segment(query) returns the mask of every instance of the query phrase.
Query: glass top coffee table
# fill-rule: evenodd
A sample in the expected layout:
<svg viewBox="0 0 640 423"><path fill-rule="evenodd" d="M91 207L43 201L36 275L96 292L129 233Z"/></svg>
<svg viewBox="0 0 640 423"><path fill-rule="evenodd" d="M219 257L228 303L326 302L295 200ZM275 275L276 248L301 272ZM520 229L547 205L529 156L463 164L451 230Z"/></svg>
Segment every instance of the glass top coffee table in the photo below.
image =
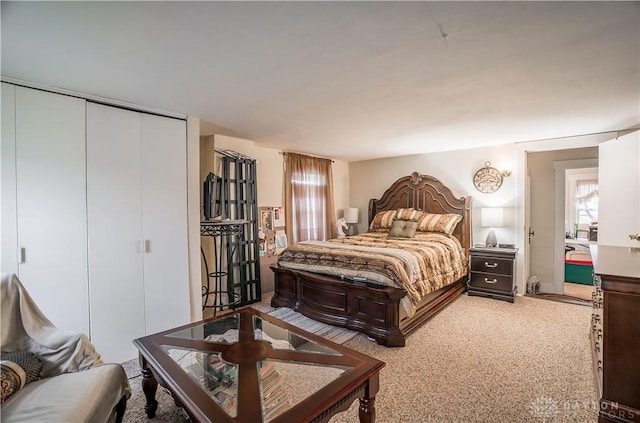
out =
<svg viewBox="0 0 640 423"><path fill-rule="evenodd" d="M360 400L359 417L361 422L375 422L375 396L379 387L379 372L385 363L295 327L252 308L246 308L227 315L205 320L137 339L133 341L138 350L143 377L142 385L146 398L145 410L149 418L154 417L157 407L155 397L158 382L171 392L176 403L186 411L195 422L322 422L339 412L348 409L356 398Z"/></svg>

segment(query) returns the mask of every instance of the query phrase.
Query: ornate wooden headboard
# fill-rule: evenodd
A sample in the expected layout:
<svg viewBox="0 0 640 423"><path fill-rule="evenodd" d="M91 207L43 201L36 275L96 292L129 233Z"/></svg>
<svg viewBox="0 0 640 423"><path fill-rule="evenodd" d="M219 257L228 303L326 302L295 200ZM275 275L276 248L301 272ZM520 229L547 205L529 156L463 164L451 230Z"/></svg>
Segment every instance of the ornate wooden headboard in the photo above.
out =
<svg viewBox="0 0 640 423"><path fill-rule="evenodd" d="M369 200L368 219L369 225L376 214L381 211L412 207L426 212L439 214L454 213L462 215L462 220L457 226L453 235L459 239L467 255L471 246L471 206L472 200L471 196L456 198L450 189L442 184L437 178L427 175L423 175L418 172L413 172L410 176L402 177L392 184L384 193L380 199L373 199Z"/></svg>

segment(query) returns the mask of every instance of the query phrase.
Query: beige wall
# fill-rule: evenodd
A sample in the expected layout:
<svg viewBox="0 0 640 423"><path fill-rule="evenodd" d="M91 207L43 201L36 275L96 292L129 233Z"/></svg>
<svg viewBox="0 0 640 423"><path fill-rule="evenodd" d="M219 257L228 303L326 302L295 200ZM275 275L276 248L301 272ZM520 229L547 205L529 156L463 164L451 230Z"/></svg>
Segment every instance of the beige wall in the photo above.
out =
<svg viewBox="0 0 640 423"><path fill-rule="evenodd" d="M394 181L415 171L434 176L450 188L457 197L472 196L472 206L473 242L484 242L488 229L480 226L480 207L505 207L505 227L496 229L497 240L502 243L515 243L515 227L516 187L515 180L517 175L515 149L513 144L464 150L432 153L356 162L351 162L349 178L351 206L361 208L361 218L358 231L363 232L367 229L367 212L368 203L371 198L379 198ZM483 167L486 161L490 161L492 166L502 170L510 169L513 175L504 178L502 187L494 193L488 194L481 193L473 186L473 176L477 170Z"/></svg>
<svg viewBox="0 0 640 423"><path fill-rule="evenodd" d="M280 151L275 149L259 147L253 141L221 135L215 135L215 148L233 150L249 156L257 161L258 198L258 206L284 206L284 174L283 157ZM336 160L332 164L334 185L334 195L336 211L336 217L341 216L342 209L349 207L349 166L347 162ZM204 137L201 153L209 156L202 159L202 163L210 163L211 161L213 143L212 142L213 137ZM203 174L206 176L208 170Z"/></svg>
<svg viewBox="0 0 640 423"><path fill-rule="evenodd" d="M555 182L552 163L533 163L532 191L537 191L530 202L534 206L531 212L533 222L540 221L539 231L536 223L536 248L532 250L534 265L530 272L524 261L529 249L526 244L524 216L525 212L525 182L527 178L527 150L561 148L569 144L595 145L607 138L603 137L587 137L583 139L554 140L525 144L512 144L446 152L440 152L350 163L350 192L351 206L361 208L360 232L367 230L367 207L370 198L379 198L394 181L415 171L435 176L452 189L456 196L472 196L473 206L472 222L473 243L484 242L489 228L480 227L480 208L498 206L505 207L505 227L496 229L497 240L502 243L513 243L520 249L516 271L516 283L519 295L525 292L525 279L530 274L553 278L553 262L551 258L554 246L553 228ZM512 170L511 176L505 178L502 187L494 193L484 194L475 189L472 179L476 171L483 166L485 161L491 161L492 165L500 170ZM535 154L547 154L549 160L569 160L584 157L597 157L597 147L567 150L563 152L551 151Z"/></svg>

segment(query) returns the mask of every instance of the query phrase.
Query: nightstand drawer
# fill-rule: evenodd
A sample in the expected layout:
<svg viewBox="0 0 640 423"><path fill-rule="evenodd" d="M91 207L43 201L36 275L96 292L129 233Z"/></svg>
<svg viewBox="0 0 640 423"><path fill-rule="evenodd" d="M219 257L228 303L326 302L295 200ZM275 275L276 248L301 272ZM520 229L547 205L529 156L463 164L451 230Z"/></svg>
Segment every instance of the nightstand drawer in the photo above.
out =
<svg viewBox="0 0 640 423"><path fill-rule="evenodd" d="M472 272L469 286L472 287L497 291L502 291L507 293L511 293L513 288L512 275L502 275L476 272Z"/></svg>
<svg viewBox="0 0 640 423"><path fill-rule="evenodd" d="M508 275L510 280L513 273L513 259L505 259L489 257L485 257L471 256L471 271L487 272L504 275Z"/></svg>

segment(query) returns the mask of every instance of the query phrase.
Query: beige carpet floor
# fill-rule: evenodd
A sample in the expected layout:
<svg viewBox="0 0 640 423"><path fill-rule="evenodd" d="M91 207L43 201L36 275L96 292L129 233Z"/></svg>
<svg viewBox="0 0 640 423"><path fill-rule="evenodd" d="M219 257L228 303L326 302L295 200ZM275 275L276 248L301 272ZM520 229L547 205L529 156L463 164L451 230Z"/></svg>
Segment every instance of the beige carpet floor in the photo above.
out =
<svg viewBox="0 0 640 423"><path fill-rule="evenodd" d="M594 285L587 285L572 283L564 282L564 295L581 299L592 301L592 294L594 291Z"/></svg>
<svg viewBox="0 0 640 423"><path fill-rule="evenodd" d="M380 390L376 398L377 422L597 422L597 406L590 351L589 332L591 311L588 307L527 297L517 297L514 303L463 295L449 306L410 335L405 348L388 348L377 345L361 334L343 344L383 361L387 364L380 374ZM125 422L184 422L167 393L158 391L159 409L156 419L147 420L142 411L144 400L134 370L131 381L134 393L128 404ZM333 423L358 422L357 401L350 409L331 418Z"/></svg>

